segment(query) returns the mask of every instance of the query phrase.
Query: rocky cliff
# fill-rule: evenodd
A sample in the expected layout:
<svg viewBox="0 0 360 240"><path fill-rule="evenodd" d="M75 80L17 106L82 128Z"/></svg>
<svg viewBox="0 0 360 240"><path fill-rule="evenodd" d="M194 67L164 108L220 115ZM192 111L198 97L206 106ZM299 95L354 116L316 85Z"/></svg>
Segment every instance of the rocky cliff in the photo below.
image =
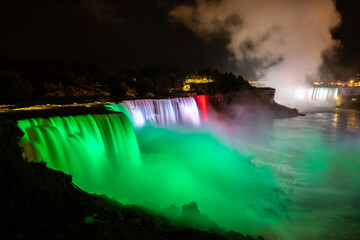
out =
<svg viewBox="0 0 360 240"><path fill-rule="evenodd" d="M289 108L285 106L279 104L275 102L274 98L275 94L275 89L271 88L253 88L255 89L235 91L223 94L208 95L208 102L216 111L220 111L230 115L236 114L236 108L240 108L248 114L252 115L255 117L283 118L295 117L299 115L298 110Z"/></svg>

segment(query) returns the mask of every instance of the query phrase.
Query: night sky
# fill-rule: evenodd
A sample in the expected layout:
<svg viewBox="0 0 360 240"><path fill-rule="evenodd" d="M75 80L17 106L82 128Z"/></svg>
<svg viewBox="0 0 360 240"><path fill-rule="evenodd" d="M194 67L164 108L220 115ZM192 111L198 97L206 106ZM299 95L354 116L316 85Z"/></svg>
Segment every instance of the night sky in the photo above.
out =
<svg viewBox="0 0 360 240"><path fill-rule="evenodd" d="M224 71L230 71L247 76L251 76L251 66L237 67L226 48L226 36L219 36L206 40L197 36L183 25L172 20L169 16L169 11L180 4L190 4L195 1L167 0L78 0L50 0L46 1L36 0L12 0L7 3L0 3L0 58L30 61L38 61L42 60L93 63L103 67L135 67L160 64L187 69L202 68L214 68ZM336 74L345 69L355 72L360 71L360 13L360 2L351 0L338 0L336 6L342 17L342 25L335 30L333 37L342 41L342 47L337 53L337 59L327 61L330 69Z"/></svg>
<svg viewBox="0 0 360 240"><path fill-rule="evenodd" d="M333 38L341 40L342 48L339 52L339 64L344 68L350 68L354 72L360 72L360 15L360 1L344 0L338 0L336 5L339 12L341 13L342 21L341 25L333 32Z"/></svg>

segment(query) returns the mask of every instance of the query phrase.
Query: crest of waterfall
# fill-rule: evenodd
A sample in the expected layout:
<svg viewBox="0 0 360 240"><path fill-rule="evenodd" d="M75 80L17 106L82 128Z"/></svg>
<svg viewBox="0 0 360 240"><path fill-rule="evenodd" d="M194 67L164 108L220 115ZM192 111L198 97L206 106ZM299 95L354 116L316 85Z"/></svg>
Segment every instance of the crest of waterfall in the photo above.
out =
<svg viewBox="0 0 360 240"><path fill-rule="evenodd" d="M139 128L145 125L153 125L166 126L182 124L196 126L200 124L200 117L198 107L195 100L190 97L186 98L160 99L127 100L119 104L106 105L106 107L114 111L123 112L129 116L135 128Z"/></svg>

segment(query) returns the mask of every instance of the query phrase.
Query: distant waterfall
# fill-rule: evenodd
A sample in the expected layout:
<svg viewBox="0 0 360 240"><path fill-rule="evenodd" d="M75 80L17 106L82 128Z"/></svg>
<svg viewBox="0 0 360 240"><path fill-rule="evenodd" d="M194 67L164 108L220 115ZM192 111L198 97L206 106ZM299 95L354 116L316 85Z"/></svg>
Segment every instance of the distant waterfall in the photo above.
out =
<svg viewBox="0 0 360 240"><path fill-rule="evenodd" d="M145 125L154 125L165 126L181 124L192 125L196 126L200 124L200 117L198 107L195 100L190 97L188 98L160 99L129 100L119 104L105 105L110 109L114 111L123 112L130 117L132 122L135 127L141 127Z"/></svg>
<svg viewBox="0 0 360 240"><path fill-rule="evenodd" d="M315 87L314 87L312 88L306 88L296 89L295 93L298 99L314 102L322 102L335 103L338 93L338 88Z"/></svg>
<svg viewBox="0 0 360 240"><path fill-rule="evenodd" d="M338 90L338 88L324 88L320 87L322 88L312 88L308 89L307 95L307 99L309 100L316 101L335 101L337 96Z"/></svg>

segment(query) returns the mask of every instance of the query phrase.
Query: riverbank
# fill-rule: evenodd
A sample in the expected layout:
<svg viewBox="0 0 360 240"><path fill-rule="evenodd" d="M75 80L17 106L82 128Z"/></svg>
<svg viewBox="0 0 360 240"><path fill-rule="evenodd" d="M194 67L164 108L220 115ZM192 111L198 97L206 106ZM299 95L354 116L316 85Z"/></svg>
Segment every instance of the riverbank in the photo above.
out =
<svg viewBox="0 0 360 240"><path fill-rule="evenodd" d="M360 110L360 101L357 99L353 99L349 100L343 103L339 106L339 108L344 109L351 109Z"/></svg>

